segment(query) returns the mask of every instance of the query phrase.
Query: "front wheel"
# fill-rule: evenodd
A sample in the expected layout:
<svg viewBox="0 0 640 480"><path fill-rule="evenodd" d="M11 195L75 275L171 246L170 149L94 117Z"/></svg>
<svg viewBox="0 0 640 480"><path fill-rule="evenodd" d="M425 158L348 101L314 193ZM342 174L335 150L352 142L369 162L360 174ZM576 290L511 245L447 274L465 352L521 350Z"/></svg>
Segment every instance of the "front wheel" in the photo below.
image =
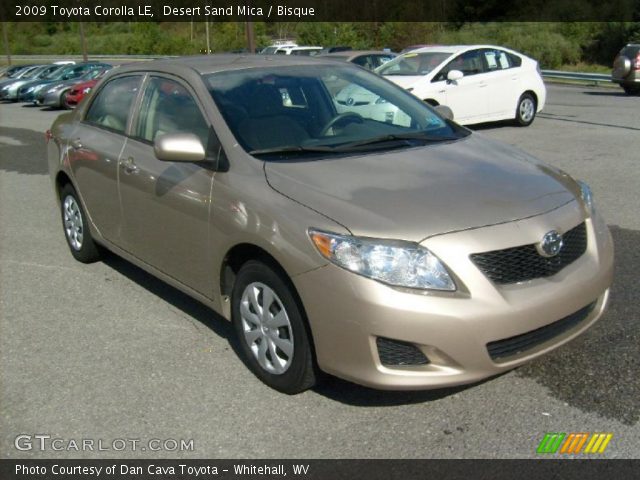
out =
<svg viewBox="0 0 640 480"><path fill-rule="evenodd" d="M525 93L519 98L516 110L515 123L520 126L529 126L533 122L536 115L536 109L537 107L535 98L530 93Z"/></svg>
<svg viewBox="0 0 640 480"><path fill-rule="evenodd" d="M283 393L294 394L301 392L313 386L316 380L313 358L308 329L301 310L288 283L277 271L264 263L252 260L243 265L237 275L232 294L232 320L238 340L240 354L243 360L254 374L267 385Z"/></svg>
<svg viewBox="0 0 640 480"><path fill-rule="evenodd" d="M83 263L91 263L100 259L100 252L99 248L93 239L89 227L88 220L75 190L71 184L68 184L62 188L60 195L61 203L61 214L64 232L67 243L74 258Z"/></svg>

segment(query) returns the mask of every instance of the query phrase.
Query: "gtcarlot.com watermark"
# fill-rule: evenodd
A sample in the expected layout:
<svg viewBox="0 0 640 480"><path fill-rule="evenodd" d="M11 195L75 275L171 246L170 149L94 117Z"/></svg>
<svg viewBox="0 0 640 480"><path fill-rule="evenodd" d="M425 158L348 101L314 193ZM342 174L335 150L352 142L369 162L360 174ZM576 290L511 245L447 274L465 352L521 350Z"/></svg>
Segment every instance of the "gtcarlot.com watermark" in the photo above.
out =
<svg viewBox="0 0 640 480"><path fill-rule="evenodd" d="M46 434L21 434L14 438L14 445L17 450L22 451L70 451L83 452L90 451L99 452L103 451L107 452L138 451L142 452L151 451L155 452L160 451L175 452L194 451L194 439L162 439L116 438L112 440L84 438L79 439L54 437Z"/></svg>

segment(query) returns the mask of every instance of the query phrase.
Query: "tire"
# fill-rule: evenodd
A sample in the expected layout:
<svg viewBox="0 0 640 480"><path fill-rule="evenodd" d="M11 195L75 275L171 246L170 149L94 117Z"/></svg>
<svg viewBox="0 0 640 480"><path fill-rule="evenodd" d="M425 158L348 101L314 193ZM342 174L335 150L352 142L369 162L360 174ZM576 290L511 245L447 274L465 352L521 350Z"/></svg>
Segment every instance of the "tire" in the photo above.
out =
<svg viewBox="0 0 640 480"><path fill-rule="evenodd" d="M63 109L67 109L68 110L73 108L67 103L67 101L66 96L69 91L69 88L61 93L59 101L59 107Z"/></svg>
<svg viewBox="0 0 640 480"><path fill-rule="evenodd" d="M537 105L535 98L530 93L524 93L519 99L517 104L515 117L515 121L516 125L521 126L529 126L534 120L536 115Z"/></svg>
<svg viewBox="0 0 640 480"><path fill-rule="evenodd" d="M263 262L252 260L242 266L237 275L232 294L232 322L237 336L239 353L243 361L256 376L267 385L285 394L295 394L311 388L316 382L316 374L308 327L303 313L287 280L273 268ZM260 312L268 311L265 318ZM265 310L265 302L270 303Z"/></svg>
<svg viewBox="0 0 640 480"><path fill-rule="evenodd" d="M626 94L631 96L640 94L640 87L628 85L624 85L622 86Z"/></svg>
<svg viewBox="0 0 640 480"><path fill-rule="evenodd" d="M71 184L67 184L62 189L60 195L60 200L61 216L64 235L72 255L77 260L83 263L92 263L100 259L100 249L93 239L90 231L88 219L76 192Z"/></svg>

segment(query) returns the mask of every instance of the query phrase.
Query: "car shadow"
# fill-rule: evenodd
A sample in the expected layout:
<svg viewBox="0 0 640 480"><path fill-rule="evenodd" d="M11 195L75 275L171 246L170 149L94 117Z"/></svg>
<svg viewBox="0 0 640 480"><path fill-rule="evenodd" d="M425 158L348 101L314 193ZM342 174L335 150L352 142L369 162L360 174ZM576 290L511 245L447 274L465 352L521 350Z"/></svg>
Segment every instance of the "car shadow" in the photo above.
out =
<svg viewBox="0 0 640 480"><path fill-rule="evenodd" d="M139 285L154 295L159 297L226 340L237 356L246 364L240 353L239 346L232 324L208 307L112 252L104 251L103 263L125 277ZM434 390L412 391L389 391L377 390L361 386L324 373L320 372L317 386L312 389L313 392L338 402L354 406L389 406L436 401L489 381L497 377L492 377L476 383L457 387Z"/></svg>
<svg viewBox="0 0 640 480"><path fill-rule="evenodd" d="M515 128L516 126L513 121L509 120L499 121L489 122L471 125L466 126L473 131L479 131L509 127Z"/></svg>
<svg viewBox="0 0 640 480"><path fill-rule="evenodd" d="M166 283L126 260L109 251L104 251L103 263L160 298L167 302L180 311L199 322L221 337L227 339L231 345L236 342L231 324L207 306Z"/></svg>
<svg viewBox="0 0 640 480"><path fill-rule="evenodd" d="M622 97L626 97L631 95L627 95L624 91L614 91L610 92L606 91L584 91L583 94L593 96L605 96Z"/></svg>
<svg viewBox="0 0 640 480"><path fill-rule="evenodd" d="M359 385L325 374L321 374L321 381L312 389L316 393L335 401L352 406L365 407L383 407L423 403L427 403L443 399L491 381L510 372L505 372L474 383L461 386L428 390L404 391L378 390Z"/></svg>

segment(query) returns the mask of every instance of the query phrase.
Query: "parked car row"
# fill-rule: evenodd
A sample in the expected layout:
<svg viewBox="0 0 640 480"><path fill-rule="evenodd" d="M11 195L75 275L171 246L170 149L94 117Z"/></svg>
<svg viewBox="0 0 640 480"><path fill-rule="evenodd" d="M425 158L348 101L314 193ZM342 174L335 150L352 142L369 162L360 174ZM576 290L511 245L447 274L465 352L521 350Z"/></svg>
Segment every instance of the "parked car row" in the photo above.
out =
<svg viewBox="0 0 640 480"><path fill-rule="evenodd" d="M78 102L82 95L89 91L98 79L113 67L108 64L96 62L70 63L60 63L41 65L25 65L8 67L0 79L0 100L16 102L32 103L39 106L46 106L56 108L73 108ZM76 92L68 101L67 97L77 84L84 84L88 82L94 82L93 84L85 85L80 92Z"/></svg>

